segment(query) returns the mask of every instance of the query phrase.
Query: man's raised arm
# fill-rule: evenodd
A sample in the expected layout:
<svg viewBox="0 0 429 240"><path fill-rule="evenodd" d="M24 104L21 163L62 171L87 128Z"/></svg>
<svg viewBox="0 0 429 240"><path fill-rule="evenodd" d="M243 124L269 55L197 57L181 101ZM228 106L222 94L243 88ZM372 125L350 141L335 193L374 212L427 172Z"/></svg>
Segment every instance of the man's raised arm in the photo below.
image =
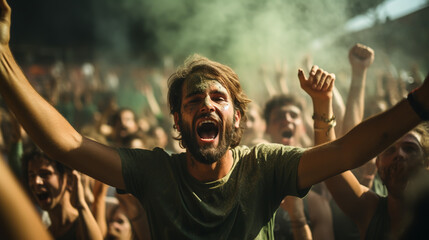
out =
<svg viewBox="0 0 429 240"><path fill-rule="evenodd" d="M368 192L367 188L361 185L350 170L324 180L326 185L330 191L335 201L342 210L357 223L361 230L367 228L361 223L368 223L368 216L371 217L375 206L376 206L377 200L372 192ZM333 141L336 137L335 132L331 127L336 120L331 120L331 125L328 121L331 117L332 107L326 105L327 100L316 96L326 96L331 99L332 95L328 88L325 92L323 89L313 89L311 86L311 81L302 78L301 83L302 88L312 97L314 113L315 116L323 116L314 119L314 127L315 145L318 145ZM351 112L348 125L352 127L358 124L362 120L363 108L363 100L358 98L365 96L358 93L359 97L351 98L349 96L349 101L357 101L354 103L347 103L347 111ZM360 84L355 81L364 81L363 74L361 77L352 79L351 90L355 90L356 93L360 92L358 88L362 88L365 86L364 82ZM363 50L354 46L351 51ZM346 128L345 131L350 130Z"/></svg>
<svg viewBox="0 0 429 240"><path fill-rule="evenodd" d="M59 161L110 185L124 189L124 184L121 169L121 162L118 153L113 149L90 140L82 136L62 117L60 113L39 95L30 84L15 61L9 47L10 31L11 9L5 0L0 0L0 93L8 106L36 144L52 158Z"/></svg>
<svg viewBox="0 0 429 240"><path fill-rule="evenodd" d="M302 156L298 171L299 188L305 188L347 170L360 166L371 159L417 125L422 120L411 105L409 100L404 99L392 108L378 115L368 119L355 127L344 136L332 142L309 149ZM423 116L429 117L429 74L423 85L412 94L414 108ZM308 81L304 78L300 77L300 81Z"/></svg>
<svg viewBox="0 0 429 240"><path fill-rule="evenodd" d="M374 61L374 50L367 46L360 44L355 44L349 51L349 60L351 67L352 71L352 75L350 89L348 95L346 109L343 123L339 137L343 135L358 123L362 121L364 113L364 109L366 78L368 69Z"/></svg>

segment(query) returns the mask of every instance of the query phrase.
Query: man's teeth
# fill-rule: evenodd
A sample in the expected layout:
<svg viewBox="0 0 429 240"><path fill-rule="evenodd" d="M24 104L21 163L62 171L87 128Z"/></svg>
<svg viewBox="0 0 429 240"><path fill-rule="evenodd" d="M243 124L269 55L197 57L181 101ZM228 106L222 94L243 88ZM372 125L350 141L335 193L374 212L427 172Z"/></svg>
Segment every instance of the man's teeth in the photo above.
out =
<svg viewBox="0 0 429 240"><path fill-rule="evenodd" d="M198 126L199 127L206 123L209 123L216 124L216 122L212 120L205 120L201 122L200 122Z"/></svg>

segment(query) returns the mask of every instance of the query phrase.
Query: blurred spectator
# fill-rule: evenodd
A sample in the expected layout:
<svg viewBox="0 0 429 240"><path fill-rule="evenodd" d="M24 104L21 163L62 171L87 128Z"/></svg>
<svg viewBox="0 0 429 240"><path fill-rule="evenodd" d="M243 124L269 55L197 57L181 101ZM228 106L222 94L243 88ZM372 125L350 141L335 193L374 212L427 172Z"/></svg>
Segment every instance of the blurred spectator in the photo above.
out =
<svg viewBox="0 0 429 240"><path fill-rule="evenodd" d="M264 138L266 129L266 124L264 119L262 115L262 111L260 107L255 102L254 104L253 102L248 105L247 116L246 126L244 130L242 139L241 144L251 146L253 146L259 143L265 142L269 142Z"/></svg>
<svg viewBox="0 0 429 240"><path fill-rule="evenodd" d="M80 181L80 175L77 171L73 171L69 168L58 162L51 159L39 150L36 149L25 154L23 158L24 173L27 180L28 187L34 200L40 208L48 212L51 223L48 229L55 239L102 239L100 230L85 200L84 196L83 187Z"/></svg>

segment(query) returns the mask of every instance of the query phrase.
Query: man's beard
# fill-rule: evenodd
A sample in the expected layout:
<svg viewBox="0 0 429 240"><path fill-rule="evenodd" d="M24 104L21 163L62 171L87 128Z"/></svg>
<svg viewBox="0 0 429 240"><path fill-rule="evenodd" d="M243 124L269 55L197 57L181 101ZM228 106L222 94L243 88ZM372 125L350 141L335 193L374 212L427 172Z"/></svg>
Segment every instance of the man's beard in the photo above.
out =
<svg viewBox="0 0 429 240"><path fill-rule="evenodd" d="M231 144L233 135L236 130L233 126L235 121L233 119L233 124L227 124L225 131L219 133L219 144L216 148L210 145L205 145L200 147L193 131L183 124L182 120L179 121L179 126L181 130L183 144L184 144L194 158L196 160L201 163L206 164L211 164L221 159L225 154L229 148ZM223 127L221 124L221 129Z"/></svg>

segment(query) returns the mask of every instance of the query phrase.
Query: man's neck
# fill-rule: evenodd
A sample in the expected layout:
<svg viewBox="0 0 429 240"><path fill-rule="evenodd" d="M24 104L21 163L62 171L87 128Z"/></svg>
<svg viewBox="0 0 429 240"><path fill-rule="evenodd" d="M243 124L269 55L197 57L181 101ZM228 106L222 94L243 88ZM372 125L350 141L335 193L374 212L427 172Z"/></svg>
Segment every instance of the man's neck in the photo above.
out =
<svg viewBox="0 0 429 240"><path fill-rule="evenodd" d="M189 174L199 181L202 182L209 182L213 181L218 180L224 177L228 174L232 167L234 162L231 150L228 150L222 158L215 162L211 164L205 164L195 160L193 156L188 152L186 152L186 164Z"/></svg>

